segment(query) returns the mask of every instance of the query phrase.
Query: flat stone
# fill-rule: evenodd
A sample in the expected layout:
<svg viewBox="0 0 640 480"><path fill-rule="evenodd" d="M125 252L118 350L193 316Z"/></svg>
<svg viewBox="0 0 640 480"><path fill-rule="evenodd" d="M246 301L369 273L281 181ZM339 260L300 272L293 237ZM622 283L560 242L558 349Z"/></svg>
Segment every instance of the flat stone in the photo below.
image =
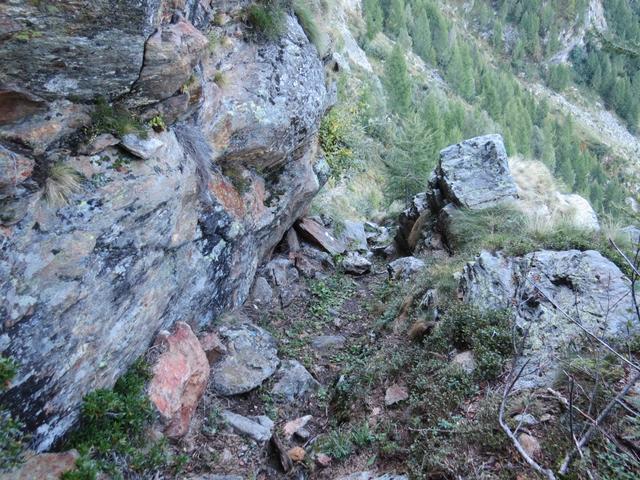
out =
<svg viewBox="0 0 640 480"><path fill-rule="evenodd" d="M343 253L346 251L346 247L343 242L336 238L331 231L316 221L306 217L298 222L296 226L302 236L318 244L329 253L332 255L338 255Z"/></svg>
<svg viewBox="0 0 640 480"><path fill-rule="evenodd" d="M396 384L386 389L385 398L385 406L391 406L405 400L409 398L408 392L406 388Z"/></svg>
<svg viewBox="0 0 640 480"><path fill-rule="evenodd" d="M207 385L210 371L208 359L199 341L187 323L177 322L174 333L164 338L169 350L160 355L153 369L153 376L148 389L150 399L158 410L162 418L167 424L165 432L169 438L180 438L188 432L191 418Z"/></svg>
<svg viewBox="0 0 640 480"><path fill-rule="evenodd" d="M364 224L361 222L346 220L342 226L339 237L339 239L348 251L361 251L363 252L368 250L367 236L365 231Z"/></svg>
<svg viewBox="0 0 640 480"><path fill-rule="evenodd" d="M266 442L271 438L274 426L273 422L270 418L265 416L245 417L227 410L222 412L222 417L228 424L241 433L250 437L259 442Z"/></svg>
<svg viewBox="0 0 640 480"><path fill-rule="evenodd" d="M294 360L283 361L277 374L279 378L273 387L271 391L273 395L284 398L290 402L304 397L307 393L317 390L321 385L315 380L302 364Z"/></svg>
<svg viewBox="0 0 640 480"><path fill-rule="evenodd" d="M421 271L425 268L425 263L421 260L411 256L409 257L402 257L388 264L388 270L392 278L395 279L407 280L417 273Z"/></svg>
<svg viewBox="0 0 640 480"><path fill-rule="evenodd" d="M32 456L23 464L18 468L10 472L0 475L3 480L57 480L61 477L63 473L73 470L80 455L76 450L71 450L61 453L45 453Z"/></svg>
<svg viewBox="0 0 640 480"><path fill-rule="evenodd" d="M80 149L80 153L87 155L95 155L103 151L109 147L117 145L120 143L120 139L108 133L104 133L95 137L89 144L85 145Z"/></svg>
<svg viewBox="0 0 640 480"><path fill-rule="evenodd" d="M123 147L132 154L144 160L148 159L155 155L163 146L163 142L159 139L153 137L144 139L134 134L127 134L122 137L121 142L122 147Z"/></svg>
<svg viewBox="0 0 640 480"><path fill-rule="evenodd" d="M223 395L233 395L245 393L259 386L265 380L274 374L280 362L277 356L276 341L270 334L258 326L248 323L243 323L239 325L226 325L219 328L218 332L221 338L227 343L228 353L221 361L214 365L212 381L213 387L216 392Z"/></svg>
<svg viewBox="0 0 640 480"><path fill-rule="evenodd" d="M356 275L362 275L370 272L372 267L372 263L367 259L361 255L354 253L350 253L342 260L342 266L345 272Z"/></svg>
<svg viewBox="0 0 640 480"><path fill-rule="evenodd" d="M459 366L467 373L472 373L475 369L476 365L474 356L472 351L465 351L463 352L457 353L451 362Z"/></svg>
<svg viewBox="0 0 640 480"><path fill-rule="evenodd" d="M528 413L524 413L522 414L518 414L513 417L514 421L520 424L528 426L533 426L538 424L539 423L533 415Z"/></svg>
<svg viewBox="0 0 640 480"><path fill-rule="evenodd" d="M297 434L299 431L304 429L307 424L313 418L310 414L293 420L286 423L283 429L286 440L290 439L293 435Z"/></svg>
<svg viewBox="0 0 640 480"><path fill-rule="evenodd" d="M255 305L260 306L265 306L270 304L273 298L273 290L266 279L261 276L257 276L255 280L251 293L250 297L250 301Z"/></svg>
<svg viewBox="0 0 640 480"><path fill-rule="evenodd" d="M338 347L342 346L346 341L346 337L339 335L326 335L314 337L311 343L313 348L320 351L327 351L332 349Z"/></svg>

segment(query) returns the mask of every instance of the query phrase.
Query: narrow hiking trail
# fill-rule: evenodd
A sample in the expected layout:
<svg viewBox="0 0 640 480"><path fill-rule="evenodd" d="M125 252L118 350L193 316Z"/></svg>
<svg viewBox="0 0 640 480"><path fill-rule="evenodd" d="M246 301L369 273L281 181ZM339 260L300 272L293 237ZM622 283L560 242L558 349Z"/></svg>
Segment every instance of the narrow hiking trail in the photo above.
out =
<svg viewBox="0 0 640 480"><path fill-rule="evenodd" d="M391 375L381 385L375 378L384 364L391 360L385 356L406 344L406 336L396 334L385 325L385 302L396 285L389 278L386 261L374 260L372 272L362 275L349 275L335 268L313 279L300 278L289 286L291 303L264 309L250 302L233 316L246 318L271 333L277 341L278 355L283 364L292 361L300 362L318 383L295 399L280 399L271 393L278 375L264 382L260 387L242 395L225 397L208 388L195 416L191 432L184 442L190 459L184 470L209 471L243 479L256 478L300 478L333 479L346 477L357 472L405 472L406 463L400 447L408 432L402 431L396 419L404 415L405 398L392 405L385 405L385 392L396 383ZM266 446L224 425L223 412L229 410L248 418L263 415L274 421L273 431L281 443L282 452L270 441ZM281 463L281 453L285 456L295 448L301 458L289 465ZM293 389L303 389L304 380L293 380ZM291 421L303 425L293 433ZM318 458L313 452L327 452ZM400 393L406 389L400 385Z"/></svg>

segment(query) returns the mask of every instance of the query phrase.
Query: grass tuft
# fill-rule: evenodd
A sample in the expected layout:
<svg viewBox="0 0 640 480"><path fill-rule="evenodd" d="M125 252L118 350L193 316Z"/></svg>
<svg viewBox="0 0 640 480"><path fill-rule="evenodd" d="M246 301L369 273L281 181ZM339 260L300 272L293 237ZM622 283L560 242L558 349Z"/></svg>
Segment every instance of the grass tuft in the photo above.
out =
<svg viewBox="0 0 640 480"><path fill-rule="evenodd" d="M293 11L310 42L315 45L318 51L321 51L321 42L320 44L321 37L314 17L310 6L303 0L296 0L293 4Z"/></svg>
<svg viewBox="0 0 640 480"><path fill-rule="evenodd" d="M267 0L269 1L253 4L247 7L246 12L246 22L253 30L252 38L272 41L276 40L284 34L286 17L284 9L278 0Z"/></svg>
<svg viewBox="0 0 640 480"><path fill-rule="evenodd" d="M82 188L81 183L81 174L71 167L61 162L59 162L52 165L49 170L49 174L45 184L45 197L48 203L55 206L60 206L68 204L71 196L75 193L79 192Z"/></svg>

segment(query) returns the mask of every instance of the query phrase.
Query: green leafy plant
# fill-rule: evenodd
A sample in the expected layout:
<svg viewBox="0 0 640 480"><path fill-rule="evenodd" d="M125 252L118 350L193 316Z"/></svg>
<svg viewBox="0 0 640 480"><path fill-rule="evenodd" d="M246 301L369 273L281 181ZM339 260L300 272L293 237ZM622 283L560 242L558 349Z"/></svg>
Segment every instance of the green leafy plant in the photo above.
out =
<svg viewBox="0 0 640 480"><path fill-rule="evenodd" d="M353 445L348 434L338 429L334 430L324 438L321 444L321 450L331 457L339 461L347 458L353 453Z"/></svg>
<svg viewBox="0 0 640 480"><path fill-rule="evenodd" d="M96 134L105 133L109 133L119 137L132 133L142 136L147 136L144 127L129 111L122 107L115 107L108 103L104 98L100 98L96 102L94 111L92 115L92 129Z"/></svg>
<svg viewBox="0 0 640 480"><path fill-rule="evenodd" d="M10 469L21 463L25 437L22 431L24 425L18 420L13 417L10 412L0 407L0 472ZM10 382L16 374L18 366L16 362L11 358L0 356L0 392L4 391L9 386Z"/></svg>
<svg viewBox="0 0 640 480"><path fill-rule="evenodd" d="M152 127L154 131L159 132L165 131L167 127L164 119L159 115L155 115L149 122L149 126L151 126Z"/></svg>

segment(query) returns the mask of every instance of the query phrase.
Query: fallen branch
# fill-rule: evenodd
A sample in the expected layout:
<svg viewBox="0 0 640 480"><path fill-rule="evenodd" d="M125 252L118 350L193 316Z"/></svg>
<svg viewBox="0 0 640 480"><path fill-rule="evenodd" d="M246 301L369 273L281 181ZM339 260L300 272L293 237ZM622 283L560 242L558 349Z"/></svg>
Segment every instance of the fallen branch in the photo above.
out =
<svg viewBox="0 0 640 480"><path fill-rule="evenodd" d="M600 425L607 417L618 403L619 400L626 396L629 391L640 379L640 372L637 372L631 379L627 385L609 402L582 437L580 439L577 443L575 448L566 455L559 471L560 474L565 475L568 470L569 465L579 449L583 448L592 438L596 431L600 429Z"/></svg>
<svg viewBox="0 0 640 480"><path fill-rule="evenodd" d="M518 379L519 379L530 360L527 360L522 366L514 377L512 381L506 385L503 395L499 411L499 423L501 427L525 461L537 472L550 480L557 480L552 470L543 468L528 454L520 442L507 424L504 419L504 415L508 398L510 393Z"/></svg>

